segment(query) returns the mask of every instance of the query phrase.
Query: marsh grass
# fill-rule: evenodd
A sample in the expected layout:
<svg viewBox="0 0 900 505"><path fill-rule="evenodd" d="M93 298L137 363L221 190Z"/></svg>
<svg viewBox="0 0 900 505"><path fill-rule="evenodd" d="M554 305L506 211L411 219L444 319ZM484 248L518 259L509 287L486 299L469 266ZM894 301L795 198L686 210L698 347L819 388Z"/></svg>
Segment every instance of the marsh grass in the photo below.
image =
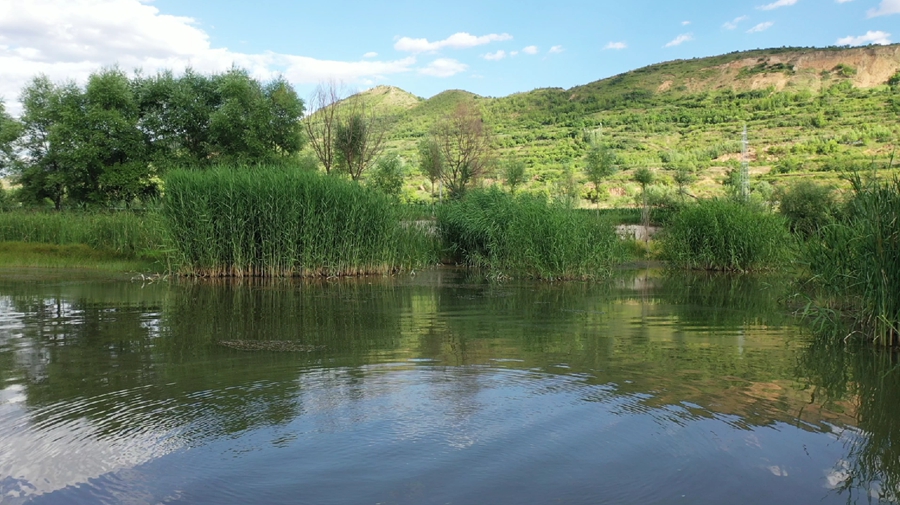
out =
<svg viewBox="0 0 900 505"><path fill-rule="evenodd" d="M161 216L155 210L139 213L127 211L116 212L40 211L15 210L6 212L0 212L0 242L17 242L37 244L70 245L81 244L100 251L113 253L119 257L131 258L146 257L159 257L165 248L166 234Z"/></svg>
<svg viewBox="0 0 900 505"><path fill-rule="evenodd" d="M404 269L418 268L436 260L434 239L417 226L404 226L396 204L387 196L353 182L298 169L282 167L232 168L220 167L201 172L176 169L167 176L163 211L173 240L173 267L180 273L217 277L225 276L246 277L323 276L385 274Z"/></svg>
<svg viewBox="0 0 900 505"><path fill-rule="evenodd" d="M611 223L595 215L550 202L545 198L529 194L511 195L495 188L472 191L461 200L448 203L438 209L438 228L448 253L456 261L472 267L489 269L494 275L522 275L543 279L588 279L606 276L621 258L623 250Z"/></svg>
<svg viewBox="0 0 900 505"><path fill-rule="evenodd" d="M814 284L820 291L813 308L818 314L833 314L839 317L850 317L861 327L864 334L886 345L896 345L900 336L900 180L896 176L889 182L872 179L865 182L857 173L849 177L854 192L843 212L843 219L820 229L818 235L807 244L805 255Z"/></svg>
<svg viewBox="0 0 900 505"><path fill-rule="evenodd" d="M726 199L712 199L685 206L672 217L662 237L662 256L674 266L693 269L742 272L771 269L787 263L794 254L794 242L782 217L754 206Z"/></svg>
<svg viewBox="0 0 900 505"><path fill-rule="evenodd" d="M157 273L165 270L165 263L148 255L127 256L108 250L97 249L83 244L70 244L64 245L41 243L9 242L0 242L0 268L38 268L85 269L115 272L128 272Z"/></svg>

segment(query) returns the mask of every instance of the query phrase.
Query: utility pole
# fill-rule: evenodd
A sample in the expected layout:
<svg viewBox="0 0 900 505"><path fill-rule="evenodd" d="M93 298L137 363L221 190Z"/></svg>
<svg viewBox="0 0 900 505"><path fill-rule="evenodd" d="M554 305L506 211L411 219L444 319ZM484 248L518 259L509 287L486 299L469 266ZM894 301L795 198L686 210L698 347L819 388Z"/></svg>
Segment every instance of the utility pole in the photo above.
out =
<svg viewBox="0 0 900 505"><path fill-rule="evenodd" d="M740 193L742 201L746 202L749 201L749 147L746 123L744 126L742 140L742 157L740 177Z"/></svg>

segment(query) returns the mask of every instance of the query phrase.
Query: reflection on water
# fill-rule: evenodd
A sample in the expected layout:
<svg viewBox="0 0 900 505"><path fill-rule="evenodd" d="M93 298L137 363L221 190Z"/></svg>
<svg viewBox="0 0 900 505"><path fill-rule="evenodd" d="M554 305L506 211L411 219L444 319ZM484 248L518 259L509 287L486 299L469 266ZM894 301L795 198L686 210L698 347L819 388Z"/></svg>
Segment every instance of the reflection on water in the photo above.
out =
<svg viewBox="0 0 900 505"><path fill-rule="evenodd" d="M445 270L421 276L314 282L132 284L119 282L0 281L0 460L0 503L297 503L510 503L648 503L687 499L692 503L837 503L872 493L893 501L900 468L891 446L896 388L873 382L887 364L858 363L860 355L808 346L800 330L779 304L786 287L768 278L629 273L606 284L493 283Z"/></svg>

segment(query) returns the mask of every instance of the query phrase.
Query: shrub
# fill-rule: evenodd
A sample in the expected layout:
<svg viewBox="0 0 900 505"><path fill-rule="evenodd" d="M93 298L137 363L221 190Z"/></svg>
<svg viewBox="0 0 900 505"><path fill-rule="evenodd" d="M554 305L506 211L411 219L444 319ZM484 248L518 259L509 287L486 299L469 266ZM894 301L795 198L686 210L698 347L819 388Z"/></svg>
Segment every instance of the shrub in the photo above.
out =
<svg viewBox="0 0 900 505"><path fill-rule="evenodd" d="M791 253L791 238L784 221L781 217L755 207L726 199L700 200L695 204L686 206L670 219L669 225L663 234L662 245L663 257L677 266L696 269L715 270L746 271L771 268L788 259Z"/></svg>
<svg viewBox="0 0 900 505"><path fill-rule="evenodd" d="M833 188L809 181L802 181L784 189L779 188L775 197L779 202L779 213L787 219L791 231L806 238L812 235L820 228L832 220L837 210Z"/></svg>
<svg viewBox="0 0 900 505"><path fill-rule="evenodd" d="M439 228L447 249L455 260L470 266L490 269L496 274L522 274L541 279L593 278L607 275L619 258L620 246L612 224L596 214L570 208L561 203L552 203L545 197L526 194L511 195L494 188L486 190L475 190L459 201L448 203L440 208L438 214Z"/></svg>

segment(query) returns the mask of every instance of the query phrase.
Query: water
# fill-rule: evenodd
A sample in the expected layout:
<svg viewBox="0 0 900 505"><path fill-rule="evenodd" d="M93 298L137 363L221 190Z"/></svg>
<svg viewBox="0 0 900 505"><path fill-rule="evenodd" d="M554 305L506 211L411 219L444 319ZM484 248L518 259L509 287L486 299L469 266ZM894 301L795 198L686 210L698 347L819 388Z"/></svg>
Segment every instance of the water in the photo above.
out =
<svg viewBox="0 0 900 505"><path fill-rule="evenodd" d="M756 277L664 276L642 272L624 274L609 283L492 283L457 272L439 271L408 278L274 283L156 283L5 274L0 277L0 504L154 503L465 504L831 503L891 501L900 483L894 421L900 387L892 356L815 346L781 304L786 287L778 280Z"/></svg>

